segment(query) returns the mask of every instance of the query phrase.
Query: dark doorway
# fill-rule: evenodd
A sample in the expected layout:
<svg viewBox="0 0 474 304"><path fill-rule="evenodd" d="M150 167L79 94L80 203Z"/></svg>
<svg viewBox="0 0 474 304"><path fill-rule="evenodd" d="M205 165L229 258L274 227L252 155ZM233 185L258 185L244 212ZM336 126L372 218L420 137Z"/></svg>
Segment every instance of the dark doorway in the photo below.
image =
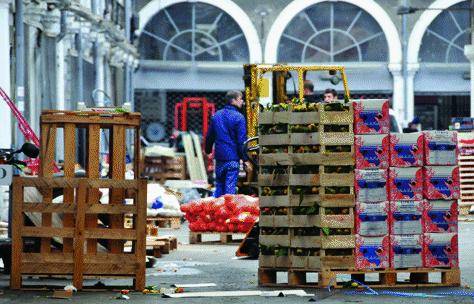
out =
<svg viewBox="0 0 474 304"><path fill-rule="evenodd" d="M443 130L448 129L452 117L461 117L470 116L470 101L469 96L456 95L458 96L415 96L415 116L420 118L423 130Z"/></svg>

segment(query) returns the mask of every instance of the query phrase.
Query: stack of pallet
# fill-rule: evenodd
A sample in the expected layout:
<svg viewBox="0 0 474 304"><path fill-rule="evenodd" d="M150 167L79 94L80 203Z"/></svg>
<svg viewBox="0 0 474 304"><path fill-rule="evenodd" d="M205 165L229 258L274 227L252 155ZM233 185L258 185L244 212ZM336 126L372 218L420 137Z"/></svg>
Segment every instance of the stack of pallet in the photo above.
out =
<svg viewBox="0 0 474 304"><path fill-rule="evenodd" d="M458 159L460 171L461 195L460 206L460 210L461 214L467 214L470 210L474 203L474 132L459 132L458 135L458 139L459 155Z"/></svg>
<svg viewBox="0 0 474 304"><path fill-rule="evenodd" d="M155 156L145 156L144 163L144 175L147 176L152 177L154 181L159 181L163 182L169 179L186 180L186 161L184 156L169 157L163 156L153 157Z"/></svg>
<svg viewBox="0 0 474 304"><path fill-rule="evenodd" d="M276 284L276 272L287 272L290 285L306 284L306 272L320 272L320 283L328 285L333 276L331 271L337 269L348 269L354 267L354 256L355 238L353 229L354 225L354 193L353 189L354 171L354 158L353 111L352 106L339 103L331 104L304 104L297 101L290 105L282 104L274 106L259 114L259 139L261 148L259 177L261 214L260 219L260 237L259 284L264 285Z"/></svg>

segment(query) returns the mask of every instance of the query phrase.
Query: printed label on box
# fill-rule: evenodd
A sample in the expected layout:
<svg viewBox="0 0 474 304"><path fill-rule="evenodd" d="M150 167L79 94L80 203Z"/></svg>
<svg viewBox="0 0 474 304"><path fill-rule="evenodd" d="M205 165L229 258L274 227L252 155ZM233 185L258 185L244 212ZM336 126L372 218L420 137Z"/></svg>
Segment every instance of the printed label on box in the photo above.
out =
<svg viewBox="0 0 474 304"><path fill-rule="evenodd" d="M355 172L356 181L355 184L356 191L357 201L362 202L382 202L387 200L387 170L380 169L376 170L360 170L356 169Z"/></svg>
<svg viewBox="0 0 474 304"><path fill-rule="evenodd" d="M423 196L423 172L422 168L397 168L391 167L389 173L389 201L408 200L422 200Z"/></svg>
<svg viewBox="0 0 474 304"><path fill-rule="evenodd" d="M366 203L356 202L356 233L362 236L381 236L389 234L389 226L388 222L389 208L389 202L373 203Z"/></svg>
<svg viewBox="0 0 474 304"><path fill-rule="evenodd" d="M458 237L457 233L426 233L424 241L424 267L437 267L441 266L458 267L459 264L458 259Z"/></svg>
<svg viewBox="0 0 474 304"><path fill-rule="evenodd" d="M358 100L354 101L354 134L388 134L390 130L389 105L388 100L376 99L372 100L369 99L365 100Z"/></svg>
<svg viewBox="0 0 474 304"><path fill-rule="evenodd" d="M421 234L423 231L423 226L422 219L425 203L422 201L394 201L390 203L390 218L391 232L393 235L412 234Z"/></svg>
<svg viewBox="0 0 474 304"><path fill-rule="evenodd" d="M426 199L434 200L439 199L451 200L454 199L459 199L460 195L460 191L459 168L456 166L425 166L424 169L424 195Z"/></svg>
<svg viewBox="0 0 474 304"><path fill-rule="evenodd" d="M390 133L390 167L418 167L423 165L423 132L417 132L415 133Z"/></svg>
<svg viewBox="0 0 474 304"><path fill-rule="evenodd" d="M355 138L356 167L358 169L370 169L374 168L387 169L389 165L389 135L356 135Z"/></svg>
<svg viewBox="0 0 474 304"><path fill-rule="evenodd" d="M391 267L397 269L397 268L416 267L422 267L423 263L423 257L422 259L423 249L423 235L421 234L419 235L393 235L390 237L391 241L391 256Z"/></svg>
<svg viewBox="0 0 474 304"><path fill-rule="evenodd" d="M424 131L424 141L425 165L456 165L457 163L458 152L457 143L457 133L450 131Z"/></svg>
<svg viewBox="0 0 474 304"><path fill-rule="evenodd" d="M424 232L431 233L441 233L458 232L458 206L457 201L436 200L432 200L427 202L425 207L423 219L424 225Z"/></svg>
<svg viewBox="0 0 474 304"><path fill-rule="evenodd" d="M356 260L355 264L357 269L371 269L388 268L390 264L389 254L390 252L390 237L386 235L382 237L367 237L356 235Z"/></svg>

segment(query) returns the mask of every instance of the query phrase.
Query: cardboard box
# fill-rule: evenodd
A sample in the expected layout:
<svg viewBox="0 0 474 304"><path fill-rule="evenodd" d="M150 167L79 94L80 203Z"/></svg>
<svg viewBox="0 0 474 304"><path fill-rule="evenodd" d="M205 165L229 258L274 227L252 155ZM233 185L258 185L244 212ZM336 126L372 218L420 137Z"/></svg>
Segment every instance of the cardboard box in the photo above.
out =
<svg viewBox="0 0 474 304"><path fill-rule="evenodd" d="M424 198L431 200L435 200L439 199L448 200L459 199L460 195L460 191L459 168L456 166L425 166L424 169Z"/></svg>
<svg viewBox="0 0 474 304"><path fill-rule="evenodd" d="M458 233L458 206L457 201L435 200L426 202L423 216L424 228L424 232L429 233Z"/></svg>
<svg viewBox="0 0 474 304"><path fill-rule="evenodd" d="M356 269L384 269L390 267L390 237L387 235L379 237L367 237L356 235L356 259L355 263Z"/></svg>
<svg viewBox="0 0 474 304"><path fill-rule="evenodd" d="M426 233L424 239L424 267L458 267L459 263L458 258L458 233Z"/></svg>
<svg viewBox="0 0 474 304"><path fill-rule="evenodd" d="M425 202L421 201L394 201L390 203L390 218L389 216L390 228L391 234L395 235L412 234L421 234L423 231L423 213L425 205Z"/></svg>
<svg viewBox="0 0 474 304"><path fill-rule="evenodd" d="M380 169L370 170L363 170L355 169L355 182L356 200L360 202L382 202L387 200L387 170Z"/></svg>
<svg viewBox="0 0 474 304"><path fill-rule="evenodd" d="M356 234L363 236L381 236L389 234L389 203L386 201L379 203L366 203L356 202L356 217L355 221L356 227Z"/></svg>
<svg viewBox="0 0 474 304"><path fill-rule="evenodd" d="M457 145L457 132L449 131L424 131L424 155L425 153L424 159L425 165L457 165L458 150Z"/></svg>
<svg viewBox="0 0 474 304"><path fill-rule="evenodd" d="M389 171L389 201L408 200L423 200L423 171L421 167L401 168L397 168L391 167Z"/></svg>
<svg viewBox="0 0 474 304"><path fill-rule="evenodd" d="M384 134L382 135L355 135L356 168L359 169L388 169L389 165L389 135Z"/></svg>
<svg viewBox="0 0 474 304"><path fill-rule="evenodd" d="M424 157L423 149L424 145L422 132L418 132L414 133L390 133L390 167L419 167L423 166L423 155Z"/></svg>
<svg viewBox="0 0 474 304"><path fill-rule="evenodd" d="M424 238L422 234L416 235L391 235L390 238L391 243L390 246L390 266L395 269L401 268L414 267L423 267L423 240Z"/></svg>
<svg viewBox="0 0 474 304"><path fill-rule="evenodd" d="M365 100L354 100L354 134L388 134L390 130L389 104L388 100L378 99L369 99Z"/></svg>

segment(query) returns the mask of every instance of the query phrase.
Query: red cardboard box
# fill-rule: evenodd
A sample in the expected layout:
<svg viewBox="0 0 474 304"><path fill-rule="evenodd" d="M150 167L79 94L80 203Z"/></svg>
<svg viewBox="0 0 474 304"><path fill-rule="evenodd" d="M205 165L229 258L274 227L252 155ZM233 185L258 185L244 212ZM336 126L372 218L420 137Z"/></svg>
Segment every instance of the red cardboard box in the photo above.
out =
<svg viewBox="0 0 474 304"><path fill-rule="evenodd" d="M429 233L458 233L458 206L457 201L438 200L426 201L423 217L424 227L424 232Z"/></svg>
<svg viewBox="0 0 474 304"><path fill-rule="evenodd" d="M366 203L356 202L356 217L355 221L356 227L356 234L363 236L381 236L389 234L389 213L390 209L388 200L384 202L376 203Z"/></svg>
<svg viewBox="0 0 474 304"><path fill-rule="evenodd" d="M423 267L423 243L424 237L422 233L418 235L391 235L390 238L391 241L390 246L390 262L391 268L398 269L398 268L417 267Z"/></svg>
<svg viewBox="0 0 474 304"><path fill-rule="evenodd" d="M387 235L380 237L367 237L356 235L356 259L355 263L356 269L384 269L390 267L390 237Z"/></svg>
<svg viewBox="0 0 474 304"><path fill-rule="evenodd" d="M395 235L410 234L421 234L423 231L423 212L425 208L425 201L394 201L390 203L390 218L389 216L390 228L391 234Z"/></svg>
<svg viewBox="0 0 474 304"><path fill-rule="evenodd" d="M426 233L424 236L424 247L423 251L424 259L424 267L458 267L459 263L458 256L458 233Z"/></svg>
<svg viewBox="0 0 474 304"><path fill-rule="evenodd" d="M354 100L354 134L388 134L390 130L389 104L388 100L378 99L369 99L365 100Z"/></svg>
<svg viewBox="0 0 474 304"><path fill-rule="evenodd" d="M413 133L390 133L390 167L419 167L423 166L423 155L424 157L423 148L423 132L417 132Z"/></svg>
<svg viewBox="0 0 474 304"><path fill-rule="evenodd" d="M389 165L389 135L384 134L382 135L355 135L356 168L359 169L388 169Z"/></svg>
<svg viewBox="0 0 474 304"><path fill-rule="evenodd" d="M410 200L423 200L423 171L421 167L399 168L391 167L389 171L389 201Z"/></svg>
<svg viewBox="0 0 474 304"><path fill-rule="evenodd" d="M457 136L457 132L449 131L424 131L424 159L425 165L457 165L458 159Z"/></svg>
<svg viewBox="0 0 474 304"><path fill-rule="evenodd" d="M355 169L355 182L356 200L360 202L380 202L387 201L387 170L380 169L370 170L363 170Z"/></svg>
<svg viewBox="0 0 474 304"><path fill-rule="evenodd" d="M459 199L460 195L460 191L459 168L456 166L425 166L424 169L424 198L431 200L435 200L439 199L448 200Z"/></svg>

